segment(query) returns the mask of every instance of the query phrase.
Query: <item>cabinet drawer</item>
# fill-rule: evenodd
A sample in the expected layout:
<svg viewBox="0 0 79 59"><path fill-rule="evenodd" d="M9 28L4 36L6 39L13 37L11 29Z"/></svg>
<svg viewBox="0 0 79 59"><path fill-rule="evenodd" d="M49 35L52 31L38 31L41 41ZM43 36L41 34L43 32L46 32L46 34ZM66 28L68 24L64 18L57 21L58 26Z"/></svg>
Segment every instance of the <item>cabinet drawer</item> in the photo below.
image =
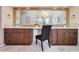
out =
<svg viewBox="0 0 79 59"><path fill-rule="evenodd" d="M6 29L3 31L8 32L23 32L25 30L21 29Z"/></svg>

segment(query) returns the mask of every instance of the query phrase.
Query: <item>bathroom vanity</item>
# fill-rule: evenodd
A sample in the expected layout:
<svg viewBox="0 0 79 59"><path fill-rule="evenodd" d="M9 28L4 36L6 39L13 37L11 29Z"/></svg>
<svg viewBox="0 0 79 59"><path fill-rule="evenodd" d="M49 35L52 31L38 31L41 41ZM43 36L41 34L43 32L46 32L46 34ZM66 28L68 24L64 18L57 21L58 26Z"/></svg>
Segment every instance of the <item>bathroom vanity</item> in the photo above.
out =
<svg viewBox="0 0 79 59"><path fill-rule="evenodd" d="M4 43L8 45L30 45L32 42L33 33L32 29L19 28L7 28L5 29L4 30Z"/></svg>
<svg viewBox="0 0 79 59"><path fill-rule="evenodd" d="M52 45L75 45L77 44L78 28L72 27L68 27L69 25L69 8L64 8L64 9L62 8L54 9L51 7L29 7L25 8L21 7L17 7L13 8L13 22L12 26L6 25L8 24L5 24L4 31L4 40L6 45L30 45L34 40L35 42L35 38L36 32L37 32L38 35L38 32L37 31L43 29L42 28L42 25L52 25L50 36L50 41Z"/></svg>
<svg viewBox="0 0 79 59"><path fill-rule="evenodd" d="M33 32L34 34L33 30L38 30L43 28L39 27L17 27L19 28L15 27L11 27L13 28L4 28L4 41L6 45L31 45L31 44L33 41L33 35L34 37ZM52 27L51 30L50 37L50 41L52 45L76 45L77 43L78 29L77 28L67 27L63 28L65 27Z"/></svg>
<svg viewBox="0 0 79 59"><path fill-rule="evenodd" d="M66 29L62 28L64 29L52 29L51 33L51 37L50 41L51 39L51 44L54 45L76 45L77 43L77 37L78 33L77 35L78 31L77 29Z"/></svg>

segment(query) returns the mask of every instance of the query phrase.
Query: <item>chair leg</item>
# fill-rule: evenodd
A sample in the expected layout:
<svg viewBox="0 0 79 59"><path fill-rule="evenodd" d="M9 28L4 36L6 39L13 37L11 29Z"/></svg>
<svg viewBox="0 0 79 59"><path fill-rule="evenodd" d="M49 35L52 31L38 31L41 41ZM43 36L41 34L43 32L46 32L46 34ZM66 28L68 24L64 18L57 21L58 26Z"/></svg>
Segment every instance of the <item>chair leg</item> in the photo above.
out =
<svg viewBox="0 0 79 59"><path fill-rule="evenodd" d="M43 42L41 40L41 47L42 51L44 51L43 46Z"/></svg>
<svg viewBox="0 0 79 59"><path fill-rule="evenodd" d="M37 37L36 39L36 46L37 44Z"/></svg>
<svg viewBox="0 0 79 59"><path fill-rule="evenodd" d="M49 39L48 42L49 48L51 48L51 45Z"/></svg>

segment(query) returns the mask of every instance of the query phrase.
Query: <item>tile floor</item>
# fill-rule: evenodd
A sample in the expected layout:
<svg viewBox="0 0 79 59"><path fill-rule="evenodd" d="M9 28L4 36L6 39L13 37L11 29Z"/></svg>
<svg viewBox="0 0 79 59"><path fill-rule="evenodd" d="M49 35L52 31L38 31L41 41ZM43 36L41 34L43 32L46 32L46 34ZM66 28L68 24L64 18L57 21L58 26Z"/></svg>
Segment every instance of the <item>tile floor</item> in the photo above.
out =
<svg viewBox="0 0 79 59"><path fill-rule="evenodd" d="M34 41L32 44L33 45L8 45L1 48L0 47L0 52L41 52L41 49L40 42L36 45ZM70 46L66 45L52 45L51 48L49 48L47 42L44 42L44 52L78 52L79 50L79 45L75 46L72 46L68 45Z"/></svg>

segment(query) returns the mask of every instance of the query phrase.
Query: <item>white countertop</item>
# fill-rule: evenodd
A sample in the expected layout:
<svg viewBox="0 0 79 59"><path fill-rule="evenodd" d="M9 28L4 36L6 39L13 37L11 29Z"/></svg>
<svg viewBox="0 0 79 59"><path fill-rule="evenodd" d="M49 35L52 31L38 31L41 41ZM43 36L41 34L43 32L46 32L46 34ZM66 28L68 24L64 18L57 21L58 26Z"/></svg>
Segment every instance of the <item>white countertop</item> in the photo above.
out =
<svg viewBox="0 0 79 59"><path fill-rule="evenodd" d="M34 27L30 26L32 27L4 27L7 28L21 28L32 29L42 29L42 27L36 27L32 26ZM78 27L53 27L50 29L79 29Z"/></svg>

